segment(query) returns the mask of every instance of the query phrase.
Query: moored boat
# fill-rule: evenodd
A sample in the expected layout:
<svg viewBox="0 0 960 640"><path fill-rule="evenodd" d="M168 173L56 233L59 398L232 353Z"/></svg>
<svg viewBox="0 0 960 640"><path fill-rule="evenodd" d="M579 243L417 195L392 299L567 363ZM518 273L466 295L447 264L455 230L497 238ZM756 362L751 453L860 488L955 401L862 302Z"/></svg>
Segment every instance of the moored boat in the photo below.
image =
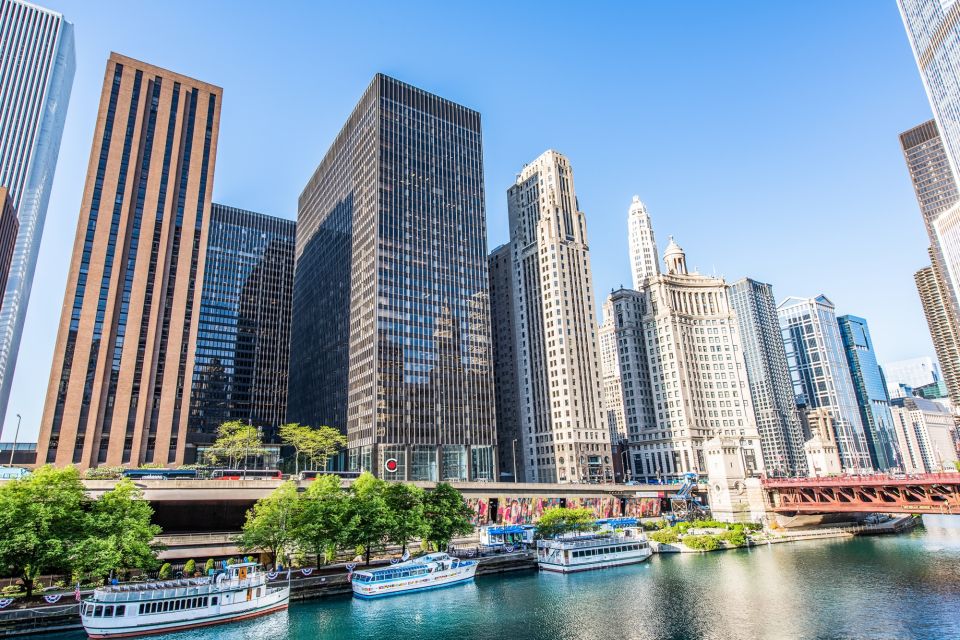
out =
<svg viewBox="0 0 960 640"><path fill-rule="evenodd" d="M544 570L565 573L640 563L650 558L652 551L642 529L631 519L624 519L617 521L602 521L602 530L589 534L560 536L555 538L537 541L537 559L539 567Z"/></svg>
<svg viewBox="0 0 960 640"><path fill-rule="evenodd" d="M230 565L215 575L206 577L111 586L96 589L93 595L80 604L81 621L89 637L97 639L130 637L169 632L237 621L286 609L289 601L289 583L269 585L267 575L254 561Z"/></svg>
<svg viewBox="0 0 960 640"><path fill-rule="evenodd" d="M433 553L408 561L377 569L354 571L351 575L352 588L355 596L362 598L373 598L397 594L439 588L464 583L473 579L477 568L477 562L470 560L462 560L444 553Z"/></svg>

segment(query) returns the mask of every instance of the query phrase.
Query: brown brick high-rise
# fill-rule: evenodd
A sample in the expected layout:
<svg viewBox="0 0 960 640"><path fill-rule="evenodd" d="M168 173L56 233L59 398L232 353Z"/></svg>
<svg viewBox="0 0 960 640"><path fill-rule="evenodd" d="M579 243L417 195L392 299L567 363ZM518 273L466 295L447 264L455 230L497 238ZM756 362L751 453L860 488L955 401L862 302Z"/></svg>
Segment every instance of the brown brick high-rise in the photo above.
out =
<svg viewBox="0 0 960 640"><path fill-rule="evenodd" d="M113 53L107 64L38 444L37 463L76 464L82 468L108 464L176 463L184 459L190 392L217 142L222 90L218 87Z"/></svg>

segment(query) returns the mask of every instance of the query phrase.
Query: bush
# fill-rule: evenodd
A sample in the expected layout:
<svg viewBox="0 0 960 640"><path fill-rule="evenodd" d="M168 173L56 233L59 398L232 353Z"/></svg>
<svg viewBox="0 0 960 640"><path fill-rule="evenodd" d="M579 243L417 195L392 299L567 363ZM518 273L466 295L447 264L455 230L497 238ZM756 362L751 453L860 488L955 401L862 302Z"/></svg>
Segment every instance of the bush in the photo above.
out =
<svg viewBox="0 0 960 640"><path fill-rule="evenodd" d="M205 573L209 574L209 572L215 568L215 561L211 558L210 558L206 561L205 566Z"/></svg>
<svg viewBox="0 0 960 640"><path fill-rule="evenodd" d="M170 578L172 573L172 569L171 564L167 562L163 564L160 568L158 576L160 580L165 580Z"/></svg>
<svg viewBox="0 0 960 640"><path fill-rule="evenodd" d="M122 475L124 468L119 466L102 466L88 469L84 474L84 478L89 480L110 479L119 479Z"/></svg>
<svg viewBox="0 0 960 640"><path fill-rule="evenodd" d="M0 591L4 595L9 595L18 594L22 592L22 587L19 585L10 585L3 587Z"/></svg>
<svg viewBox="0 0 960 640"><path fill-rule="evenodd" d="M745 534L743 528L738 528L733 530L725 532L718 537L731 545L738 547L747 545L747 539Z"/></svg>
<svg viewBox="0 0 960 640"><path fill-rule="evenodd" d="M665 529L655 532L650 535L650 539L662 544L672 544L677 542L679 538L677 531L671 528L672 529Z"/></svg>
<svg viewBox="0 0 960 640"><path fill-rule="evenodd" d="M183 572L185 576L189 577L195 573L196 569L196 564L193 559L189 559L184 566Z"/></svg>
<svg viewBox="0 0 960 640"><path fill-rule="evenodd" d="M682 540L683 544L689 548L702 551L712 551L720 548L720 541L718 536L710 535L687 535Z"/></svg>

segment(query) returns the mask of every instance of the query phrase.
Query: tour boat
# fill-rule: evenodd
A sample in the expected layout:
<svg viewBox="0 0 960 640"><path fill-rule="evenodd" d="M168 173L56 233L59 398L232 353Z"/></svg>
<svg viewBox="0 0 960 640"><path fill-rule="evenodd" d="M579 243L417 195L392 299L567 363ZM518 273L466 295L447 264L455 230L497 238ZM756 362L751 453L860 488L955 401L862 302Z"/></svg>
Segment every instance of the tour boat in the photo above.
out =
<svg viewBox="0 0 960 640"><path fill-rule="evenodd" d="M643 530L633 525L585 535L571 535L537 541L537 558L539 567L543 570L566 573L640 563L650 558L652 552Z"/></svg>
<svg viewBox="0 0 960 640"><path fill-rule="evenodd" d="M82 624L89 637L97 639L128 637L169 632L237 621L286 609L289 601L289 584L268 585L268 576L254 561L229 565L216 575L206 577L102 587L95 590L92 597L83 601L80 607Z"/></svg>
<svg viewBox="0 0 960 640"><path fill-rule="evenodd" d="M466 582L473 579L477 568L477 562L469 560L461 560L446 553L433 553L405 562L378 569L355 571L351 575L353 593L359 598L372 598L444 587Z"/></svg>

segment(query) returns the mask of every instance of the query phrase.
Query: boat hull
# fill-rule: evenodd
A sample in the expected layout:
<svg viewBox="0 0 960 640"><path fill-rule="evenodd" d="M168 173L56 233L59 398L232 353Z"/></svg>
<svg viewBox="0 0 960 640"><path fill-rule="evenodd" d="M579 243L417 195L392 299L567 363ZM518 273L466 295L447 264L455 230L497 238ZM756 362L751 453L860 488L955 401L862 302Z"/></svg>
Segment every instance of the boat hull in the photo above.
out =
<svg viewBox="0 0 960 640"><path fill-rule="evenodd" d="M559 573L571 573L609 568L641 563L647 561L653 554L645 554L647 555L619 558L612 558L589 563L575 564L568 565L539 562L539 566L541 570Z"/></svg>
<svg viewBox="0 0 960 640"><path fill-rule="evenodd" d="M363 599L372 599L436 589L463 584L474 579L477 566L475 563L467 566L462 566L455 569L442 572L442 575L432 574L421 578L381 583L352 583L353 592L356 597Z"/></svg>

